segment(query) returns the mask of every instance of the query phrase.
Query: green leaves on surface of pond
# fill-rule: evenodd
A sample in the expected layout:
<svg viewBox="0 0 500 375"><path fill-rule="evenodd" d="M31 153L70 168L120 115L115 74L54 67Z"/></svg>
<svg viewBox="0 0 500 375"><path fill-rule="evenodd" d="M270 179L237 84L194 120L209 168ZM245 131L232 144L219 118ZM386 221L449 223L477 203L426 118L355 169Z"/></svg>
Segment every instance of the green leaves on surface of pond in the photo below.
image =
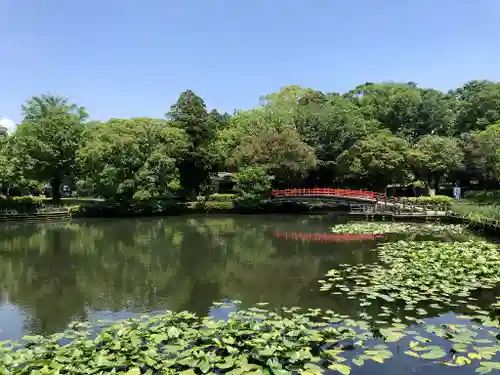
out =
<svg viewBox="0 0 500 375"><path fill-rule="evenodd" d="M327 273L327 280L321 280L321 289L359 301L359 321L330 310L285 308L279 314L262 308L267 303L259 303L257 307L230 313L228 319L218 321L186 312L168 313L97 326L78 322L65 332L47 337L36 336L26 337L22 343L0 342L0 374L24 375L101 374L149 375L170 374L192 375L203 374L226 374L313 375L337 373L347 375L357 368L370 363L385 363L396 353L404 354L409 361L427 361L453 367L474 365L476 372L484 374L500 369L500 313L500 297L486 311L474 304L473 291L495 287L500 281L500 248L495 244L472 240L467 242L403 241L382 244L376 250L379 261L373 264L341 265ZM453 318L465 324L427 324L412 326L408 324L422 323L430 308L438 310L460 305L471 314ZM238 300L229 305L223 302L213 304L218 308L237 306ZM378 308L378 313L371 317L365 307ZM395 311L405 315L394 318ZM372 233L379 231L372 226Z"/></svg>
<svg viewBox="0 0 500 375"><path fill-rule="evenodd" d="M310 309L304 312L297 308L285 309L281 315L257 307L230 314L227 321L200 318L188 312L172 313L118 322L100 328L78 323L63 333L47 337L36 336L26 337L23 343L0 342L0 373L17 375L38 374L109 374L114 373L131 375L182 374L187 375L212 373L233 375L244 374L316 374L331 373L350 374L352 369L370 363L383 363L391 358L394 350L402 350L408 356L419 360L436 361L455 367L475 363L479 372L486 373L498 368L493 356L500 352L499 322L495 321L490 329L477 325L430 325L426 327L428 333L425 338L405 324L395 324L380 329L362 320L353 320L329 310Z"/></svg>
<svg viewBox="0 0 500 375"><path fill-rule="evenodd" d="M465 232L465 227L458 225L444 225L436 223L428 224L414 224L390 222L391 223L377 222L355 222L351 223L334 225L331 230L333 233L344 234L384 234L407 233L411 233L427 235L447 233L452 234L461 234Z"/></svg>
<svg viewBox="0 0 500 375"><path fill-rule="evenodd" d="M400 299L407 304L409 309L415 309L415 304L422 301L431 301L437 303L450 303L454 297L468 298L473 290L484 288L493 288L500 280L500 250L498 246L484 241L453 242L449 243L431 241L415 242L400 241L381 245L376 250L380 259L378 263L366 265L340 265L338 269L333 269L327 274L328 279L319 281L322 283L321 290L325 291L338 289L350 295L357 296L362 305L371 304L372 299L380 299L390 303ZM426 313L424 309L422 316Z"/></svg>

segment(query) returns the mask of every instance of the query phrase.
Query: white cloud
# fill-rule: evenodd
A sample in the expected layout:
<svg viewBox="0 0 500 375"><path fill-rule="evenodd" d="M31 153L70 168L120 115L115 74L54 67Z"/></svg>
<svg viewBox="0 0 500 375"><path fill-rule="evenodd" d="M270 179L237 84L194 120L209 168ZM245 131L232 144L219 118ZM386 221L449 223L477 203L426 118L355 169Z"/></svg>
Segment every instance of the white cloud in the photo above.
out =
<svg viewBox="0 0 500 375"><path fill-rule="evenodd" d="M16 126L17 126L15 122L11 120L6 118L2 118L1 120L0 118L0 127L5 127L9 133L11 133L15 130Z"/></svg>

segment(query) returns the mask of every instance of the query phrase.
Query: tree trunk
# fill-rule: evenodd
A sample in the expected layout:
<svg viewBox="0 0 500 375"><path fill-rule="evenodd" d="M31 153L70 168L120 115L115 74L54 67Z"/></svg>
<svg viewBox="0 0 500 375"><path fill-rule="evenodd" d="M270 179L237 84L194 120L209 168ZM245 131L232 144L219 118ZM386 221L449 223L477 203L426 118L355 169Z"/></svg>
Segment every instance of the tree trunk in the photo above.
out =
<svg viewBox="0 0 500 375"><path fill-rule="evenodd" d="M61 184L61 180L57 178L54 178L51 182L52 196L52 200L55 202L59 202L61 199L60 188Z"/></svg>

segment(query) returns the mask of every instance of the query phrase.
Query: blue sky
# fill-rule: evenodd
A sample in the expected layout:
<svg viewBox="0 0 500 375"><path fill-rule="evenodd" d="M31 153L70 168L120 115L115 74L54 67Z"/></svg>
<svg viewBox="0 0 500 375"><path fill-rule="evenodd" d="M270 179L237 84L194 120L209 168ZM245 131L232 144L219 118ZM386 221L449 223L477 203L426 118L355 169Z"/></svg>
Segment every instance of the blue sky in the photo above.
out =
<svg viewBox="0 0 500 375"><path fill-rule="evenodd" d="M191 89L204 98L208 107L232 112L234 108L246 109L258 105L258 96L276 91L282 86L296 84L328 91L345 91L361 83L388 80L415 81L421 85L446 90L472 79L500 80L500 0L237 0L142 0L77 0L0 0L0 49L0 116L17 122L21 120L20 105L31 96L47 92L60 94L87 108L93 119L105 120L111 117L162 116L183 90Z"/></svg>

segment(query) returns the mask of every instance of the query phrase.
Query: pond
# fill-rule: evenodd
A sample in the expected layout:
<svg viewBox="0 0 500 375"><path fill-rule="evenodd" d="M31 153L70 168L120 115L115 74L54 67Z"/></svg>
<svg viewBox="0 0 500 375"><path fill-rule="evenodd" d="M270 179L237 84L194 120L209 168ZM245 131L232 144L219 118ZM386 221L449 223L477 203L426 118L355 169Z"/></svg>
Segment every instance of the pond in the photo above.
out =
<svg viewBox="0 0 500 375"><path fill-rule="evenodd" d="M429 326L478 327L478 323L462 317L482 314L494 320L500 290L495 286L474 290L466 297L450 289L446 305L431 298L423 298L411 309L394 307L397 288L382 293L375 287L365 290L355 271L362 269L370 270L385 255L375 250L381 245L405 241L465 242L475 237L466 232L431 233L421 230L383 235L352 231L341 233L331 229L339 218L327 216L268 216L199 216L151 219L91 220L67 223L10 225L0 227L0 281L2 285L0 311L0 340L20 340L23 335L47 335L62 331L73 321L117 320L162 312L187 310L201 316L226 317L230 310L250 308L260 303L267 303L266 310L277 310L283 307L317 308L343 315L345 319L365 319L372 324L380 320L408 324L421 339ZM353 367L351 373L361 374L426 373L473 373L478 366L453 367L440 365L439 360L423 361L404 354L408 345L390 347L395 356L383 364L369 361L363 367ZM499 342L491 339L487 344L498 348L487 360L492 363L498 359ZM386 265L381 265L369 277L373 280L385 272ZM375 292L383 299L364 298ZM351 278L352 283L342 282L335 291L335 283ZM341 367L335 371L347 371Z"/></svg>

